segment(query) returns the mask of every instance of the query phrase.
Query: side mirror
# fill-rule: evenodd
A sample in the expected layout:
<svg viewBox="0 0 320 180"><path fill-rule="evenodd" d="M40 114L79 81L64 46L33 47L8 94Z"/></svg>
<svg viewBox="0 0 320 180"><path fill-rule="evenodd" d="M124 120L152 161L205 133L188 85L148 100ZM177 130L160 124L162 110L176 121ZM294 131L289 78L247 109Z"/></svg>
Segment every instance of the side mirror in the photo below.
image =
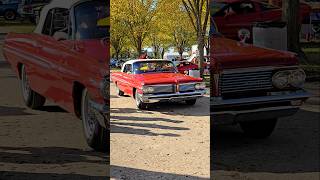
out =
<svg viewBox="0 0 320 180"><path fill-rule="evenodd" d="M60 31L56 32L55 32L53 36L54 39L58 41L67 40L68 38L68 34L64 32L58 32Z"/></svg>

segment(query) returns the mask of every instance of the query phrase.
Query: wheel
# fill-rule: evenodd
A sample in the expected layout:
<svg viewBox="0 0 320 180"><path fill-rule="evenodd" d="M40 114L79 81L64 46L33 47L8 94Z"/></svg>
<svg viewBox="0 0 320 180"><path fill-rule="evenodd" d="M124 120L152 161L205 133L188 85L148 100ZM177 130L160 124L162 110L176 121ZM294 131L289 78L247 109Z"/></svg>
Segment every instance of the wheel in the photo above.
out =
<svg viewBox="0 0 320 180"><path fill-rule="evenodd" d="M190 100L186 100L186 104L189 105L194 105L195 104L197 100L196 99L192 99Z"/></svg>
<svg viewBox="0 0 320 180"><path fill-rule="evenodd" d="M9 21L14 20L15 20L17 16L17 13L13 10L8 10L4 12L4 16L5 20L11 20Z"/></svg>
<svg viewBox="0 0 320 180"><path fill-rule="evenodd" d="M87 89L84 89L82 93L81 108L81 116L83 127L84 135L88 145L92 148L97 151L107 152L109 149L109 138L107 129L101 126L99 123L97 118L102 118L96 113L99 113L91 106L89 102L90 100Z"/></svg>
<svg viewBox="0 0 320 180"><path fill-rule="evenodd" d="M116 83L116 92L118 96L124 96L124 92L119 89Z"/></svg>
<svg viewBox="0 0 320 180"><path fill-rule="evenodd" d="M240 125L245 134L250 137L261 139L269 137L271 135L275 128L277 123L277 119L275 118L276 119L261 120L249 122L241 122Z"/></svg>
<svg viewBox="0 0 320 180"><path fill-rule="evenodd" d="M136 105L138 109L143 109L141 110L147 109L147 105L141 101L140 95L136 89L135 93L135 97Z"/></svg>
<svg viewBox="0 0 320 180"><path fill-rule="evenodd" d="M27 106L32 109L38 109L42 107L45 103L46 100L45 97L44 97L32 90L29 84L25 66L23 65L22 64L21 71L21 78L20 83L23 99L26 105Z"/></svg>

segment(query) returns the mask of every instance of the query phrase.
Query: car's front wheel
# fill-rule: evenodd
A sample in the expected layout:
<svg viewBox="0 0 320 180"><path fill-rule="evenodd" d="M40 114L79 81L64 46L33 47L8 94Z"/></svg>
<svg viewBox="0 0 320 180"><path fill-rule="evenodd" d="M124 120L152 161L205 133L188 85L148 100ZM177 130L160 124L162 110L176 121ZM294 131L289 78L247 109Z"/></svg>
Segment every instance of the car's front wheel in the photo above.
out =
<svg viewBox="0 0 320 180"><path fill-rule="evenodd" d="M118 86L117 85L116 83L116 92L118 96L124 96L124 92L120 90Z"/></svg>
<svg viewBox="0 0 320 180"><path fill-rule="evenodd" d="M11 21L16 19L17 15L17 13L13 10L8 10L4 12L4 16L5 20L7 20Z"/></svg>
<svg viewBox="0 0 320 180"><path fill-rule="evenodd" d="M100 114L98 114L97 110L94 109L90 103L90 98L87 89L84 89L82 93L81 110L81 116L83 127L84 133L87 143L89 146L97 151L107 152L109 148L109 144L108 133L107 129L101 126L97 118L102 118Z"/></svg>
<svg viewBox="0 0 320 180"><path fill-rule="evenodd" d="M140 95L136 89L135 93L135 97L136 105L138 108L139 109L143 109L141 110L147 109L147 105L146 104L142 102Z"/></svg>
<svg viewBox="0 0 320 180"><path fill-rule="evenodd" d="M20 85L22 93L22 96L26 106L27 106L32 109L38 109L42 107L45 103L46 99L42 96L31 89L29 82L28 76L26 72L26 67L23 65L22 65L20 74L21 78L20 81Z"/></svg>
<svg viewBox="0 0 320 180"><path fill-rule="evenodd" d="M273 119L261 120L246 122L241 122L240 125L245 134L250 137L257 138L261 139L269 137L271 135L275 128L277 123L277 118Z"/></svg>

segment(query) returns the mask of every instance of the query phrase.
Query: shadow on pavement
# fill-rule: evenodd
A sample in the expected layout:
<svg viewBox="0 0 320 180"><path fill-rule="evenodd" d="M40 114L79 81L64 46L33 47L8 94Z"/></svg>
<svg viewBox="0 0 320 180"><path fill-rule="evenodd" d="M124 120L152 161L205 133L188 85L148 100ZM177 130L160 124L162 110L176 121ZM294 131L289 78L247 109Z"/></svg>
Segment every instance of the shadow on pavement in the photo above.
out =
<svg viewBox="0 0 320 180"><path fill-rule="evenodd" d="M270 138L262 140L251 139L244 136L239 127L213 127L212 130L211 138L214 142L211 142L212 149L211 150L211 167L213 171L217 170L245 172L292 173L319 172L320 168L320 159L319 144L320 140L319 136L320 128L320 113L301 110L301 111L294 116L285 118L279 120L277 128Z"/></svg>
<svg viewBox="0 0 320 180"><path fill-rule="evenodd" d="M55 105L51 106L44 106L39 109L40 111L51 112L67 112L67 111L58 106L53 106Z"/></svg>
<svg viewBox="0 0 320 180"><path fill-rule="evenodd" d="M24 112L26 109L27 108L14 107L0 106L0 117L3 116L20 116L31 115L35 115L30 113Z"/></svg>
<svg viewBox="0 0 320 180"><path fill-rule="evenodd" d="M181 175L168 173L159 172L143 170L139 169L124 167L115 166L111 165L111 178L127 180L146 180L161 179L184 180L196 180L194 179L201 180L208 180L209 178L196 177L196 176Z"/></svg>
<svg viewBox="0 0 320 180"><path fill-rule="evenodd" d="M28 164L62 164L82 162L91 163L101 164L105 164L109 163L108 155L102 153L91 151L86 151L79 149L68 148L62 147L0 147L0 163Z"/></svg>
<svg viewBox="0 0 320 180"><path fill-rule="evenodd" d="M6 171L0 171L0 179L3 180L106 180L106 177L100 176L89 176L85 175L69 174L65 174L45 173L32 173L22 172L18 172L10 171L12 172Z"/></svg>

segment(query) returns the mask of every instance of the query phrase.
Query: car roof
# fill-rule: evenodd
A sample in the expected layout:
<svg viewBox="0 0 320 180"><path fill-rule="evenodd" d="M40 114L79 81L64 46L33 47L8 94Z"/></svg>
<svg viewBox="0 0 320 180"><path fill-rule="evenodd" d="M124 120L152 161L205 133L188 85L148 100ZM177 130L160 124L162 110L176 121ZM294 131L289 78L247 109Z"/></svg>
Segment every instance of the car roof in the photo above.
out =
<svg viewBox="0 0 320 180"><path fill-rule="evenodd" d="M124 65L127 64L132 64L137 62L150 61L169 61L171 60L163 59L133 59L135 60L130 60L125 62Z"/></svg>
<svg viewBox="0 0 320 180"><path fill-rule="evenodd" d="M40 16L39 22L38 23L34 31L36 33L37 33L41 34L42 30L47 14L48 13L50 9L57 8L71 9L72 6L76 4L81 2L85 2L89 0L52 0L49 4L45 5L41 11Z"/></svg>

